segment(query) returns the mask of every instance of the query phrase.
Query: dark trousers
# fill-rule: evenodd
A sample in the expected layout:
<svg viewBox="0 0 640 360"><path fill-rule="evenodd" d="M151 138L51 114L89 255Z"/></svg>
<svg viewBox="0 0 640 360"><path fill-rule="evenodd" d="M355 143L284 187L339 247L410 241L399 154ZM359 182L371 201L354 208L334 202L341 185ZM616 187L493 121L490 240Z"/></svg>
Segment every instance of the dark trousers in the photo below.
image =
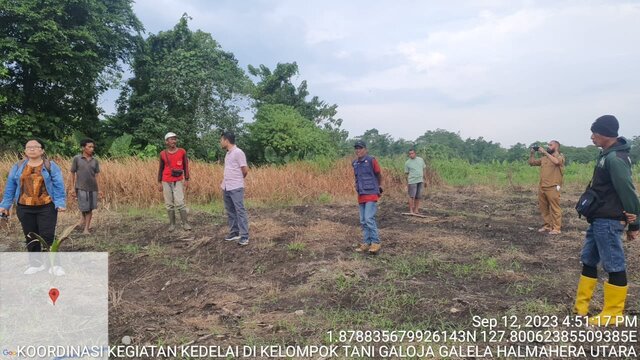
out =
<svg viewBox="0 0 640 360"><path fill-rule="evenodd" d="M16 210L18 218L21 223L27 246L27 251L32 252L42 252L41 243L34 237L28 234L34 233L43 238L48 245L52 245L55 237L55 230L57 222L57 212L54 203L41 206L27 206L18 204ZM40 261L39 256L33 256L29 258L32 265L40 265Z"/></svg>
<svg viewBox="0 0 640 360"><path fill-rule="evenodd" d="M223 195L225 209L227 213L229 227L230 229L229 236L240 236L244 239L249 239L249 233L248 218L246 210L244 206L244 188L240 188L229 191L224 190Z"/></svg>

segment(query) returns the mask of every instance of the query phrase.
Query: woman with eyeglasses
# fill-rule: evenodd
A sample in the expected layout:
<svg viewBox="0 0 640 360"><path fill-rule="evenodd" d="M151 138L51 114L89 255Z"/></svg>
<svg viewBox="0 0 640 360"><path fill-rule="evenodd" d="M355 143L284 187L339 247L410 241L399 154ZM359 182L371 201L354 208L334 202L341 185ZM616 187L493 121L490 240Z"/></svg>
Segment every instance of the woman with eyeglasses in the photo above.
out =
<svg viewBox="0 0 640 360"><path fill-rule="evenodd" d="M6 216L13 203L17 201L16 212L24 233L27 244L27 250L33 253L29 258L29 266L24 273L28 275L37 273L48 268L37 252L41 252L41 244L32 237L31 233L39 234L50 246L54 240L58 212L66 211L66 196L61 169L56 163L45 158L45 146L43 142L34 138L25 144L25 159L18 162L11 168L5 188L3 199L0 203L0 212ZM61 267L56 265L49 269L49 272L55 275L64 275L64 271Z"/></svg>

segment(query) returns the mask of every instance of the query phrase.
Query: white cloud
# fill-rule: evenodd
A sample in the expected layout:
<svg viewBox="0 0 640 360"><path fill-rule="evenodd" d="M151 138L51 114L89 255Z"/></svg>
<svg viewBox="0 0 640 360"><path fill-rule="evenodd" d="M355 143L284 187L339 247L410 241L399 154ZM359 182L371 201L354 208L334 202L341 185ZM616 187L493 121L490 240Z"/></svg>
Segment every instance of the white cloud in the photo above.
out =
<svg viewBox="0 0 640 360"><path fill-rule="evenodd" d="M505 144L563 136L568 143L587 144L581 125L604 113L618 114L626 134L640 134L640 109L635 107L640 101L638 64L640 60L640 3L629 1L511 1L493 0L444 2L406 1L330 1L302 2L290 0L245 2L219 1L213 7L209 1L137 0L134 10L151 32L172 28L184 11L193 17L192 26L211 33L243 63L272 65L284 61L297 61L301 71L299 79L307 79L311 93L330 103L338 103L344 126L354 136L374 126L395 136L411 137L409 133L442 127L461 131L464 136L493 138Z"/></svg>

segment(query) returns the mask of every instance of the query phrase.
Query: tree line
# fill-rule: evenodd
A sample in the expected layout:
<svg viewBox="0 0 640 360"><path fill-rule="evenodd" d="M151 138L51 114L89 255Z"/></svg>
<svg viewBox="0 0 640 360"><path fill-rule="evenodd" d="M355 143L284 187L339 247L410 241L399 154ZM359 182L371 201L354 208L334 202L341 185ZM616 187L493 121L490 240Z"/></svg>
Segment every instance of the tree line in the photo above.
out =
<svg viewBox="0 0 640 360"><path fill-rule="evenodd" d="M217 143L222 130L238 133L239 143L251 162L279 164L297 160L321 157L338 157L351 153L351 140L337 115L337 106L311 95L306 80L295 82L300 70L295 62L279 63L273 68L262 65L241 68L233 53L223 49L210 33L189 29L189 16L185 13L173 28L154 34L146 34L143 25L132 10L132 0L90 0L80 1L0 0L0 54L3 65L0 72L0 152L19 152L28 138L37 137L47 141L49 151L63 155L72 155L79 150L78 143L81 138L88 137L97 140L98 154L115 157L135 156L154 157L163 146L163 135L170 131L179 133L181 143L193 158L216 162L224 156ZM507 149L483 138L463 140L458 134L442 130L429 131L413 140L395 139L372 128L356 138L365 140L376 156L399 155L413 147L433 158L462 158L472 162L524 160L528 155L528 145L517 144ZM105 114L98 104L99 96L112 87L120 90L115 114ZM586 162L594 159L598 149L563 147L564 154L575 161ZM122 80L124 67L131 68L132 78ZM244 123L242 113L252 113L253 121ZM634 160L638 159L639 146L635 146Z"/></svg>
<svg viewBox="0 0 640 360"><path fill-rule="evenodd" d="M366 131L360 138L368 143L370 152L379 156L393 156L405 153L412 148L430 158L439 159L462 159L472 163L501 162L515 162L526 161L529 157L531 146L540 145L546 146L548 140L542 140L529 144L517 143L508 148L504 148L499 143L488 141L481 137L464 139L457 133L441 129L427 131L422 135L411 141L400 139L395 139L388 134L381 134L376 128ZM567 162L587 163L595 160L600 150L593 145L580 147L561 145L561 152L566 156ZM634 163L640 162L640 136L635 136L627 140L631 141L632 148L630 156Z"/></svg>

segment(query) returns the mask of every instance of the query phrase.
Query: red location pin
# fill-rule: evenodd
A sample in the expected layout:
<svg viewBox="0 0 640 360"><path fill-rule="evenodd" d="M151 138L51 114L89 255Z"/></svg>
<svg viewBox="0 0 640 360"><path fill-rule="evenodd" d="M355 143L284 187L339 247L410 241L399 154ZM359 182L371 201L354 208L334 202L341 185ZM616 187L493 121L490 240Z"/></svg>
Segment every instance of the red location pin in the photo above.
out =
<svg viewBox="0 0 640 360"><path fill-rule="evenodd" d="M59 296L59 290L55 288L51 288L49 292L49 296L54 304L54 306L56 301Z"/></svg>

